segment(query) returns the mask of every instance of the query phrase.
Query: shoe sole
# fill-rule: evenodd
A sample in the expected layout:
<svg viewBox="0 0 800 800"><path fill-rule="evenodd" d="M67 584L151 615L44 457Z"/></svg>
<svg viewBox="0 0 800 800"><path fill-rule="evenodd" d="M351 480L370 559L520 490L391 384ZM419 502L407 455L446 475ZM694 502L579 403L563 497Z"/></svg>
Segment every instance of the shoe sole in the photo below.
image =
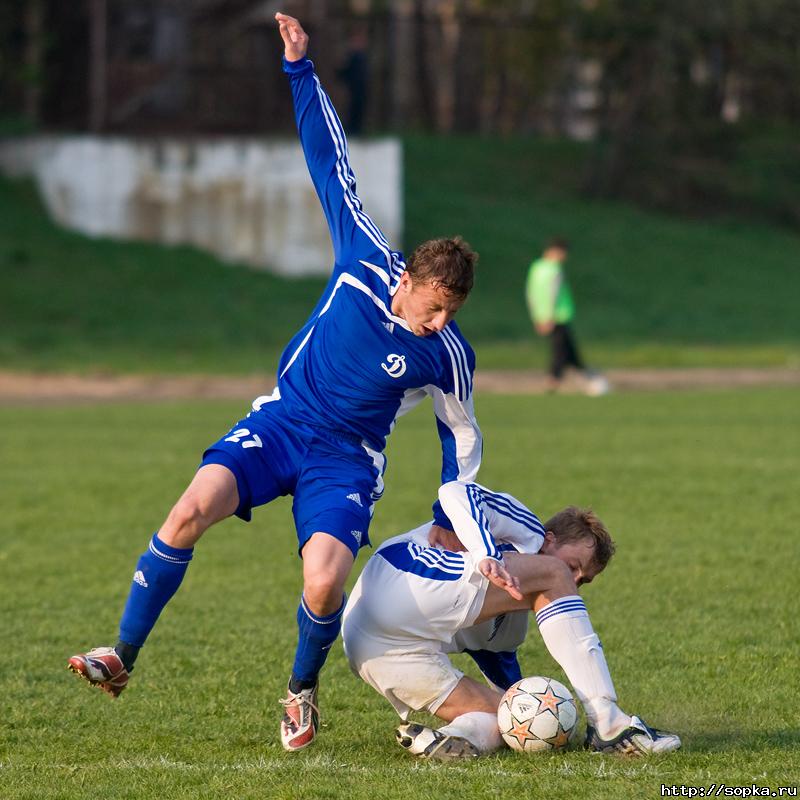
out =
<svg viewBox="0 0 800 800"><path fill-rule="evenodd" d="M480 756L480 752L473 744L463 737L453 736L447 736L438 741L425 752L411 754L419 758L446 761L457 759L474 758ZM409 724L395 729L395 737L398 744L409 752L415 738L425 727L417 724Z"/></svg>
<svg viewBox="0 0 800 800"><path fill-rule="evenodd" d="M67 669L80 677L90 685L96 687L113 698L118 698L126 686L116 687L109 683L97 681L91 678L85 671L84 664L78 659L71 658L67 665Z"/></svg>
<svg viewBox="0 0 800 800"><path fill-rule="evenodd" d="M683 747L680 741L676 744L666 745L659 749L643 749L637 745L631 744L630 749L608 748L599 748L593 745L589 750L592 754L609 755L624 759L631 758L635 759L663 755L674 752Z"/></svg>
<svg viewBox="0 0 800 800"><path fill-rule="evenodd" d="M425 758L436 760L447 761L457 759L468 759L477 758L480 754L473 744L464 738L455 736L448 736L433 749L430 753L426 754Z"/></svg>

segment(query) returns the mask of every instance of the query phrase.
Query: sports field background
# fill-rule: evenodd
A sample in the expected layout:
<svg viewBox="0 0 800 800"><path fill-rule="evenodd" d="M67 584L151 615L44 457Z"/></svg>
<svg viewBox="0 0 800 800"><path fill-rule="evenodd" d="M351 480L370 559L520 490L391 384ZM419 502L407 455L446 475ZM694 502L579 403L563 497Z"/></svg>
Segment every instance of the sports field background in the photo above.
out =
<svg viewBox="0 0 800 800"><path fill-rule="evenodd" d="M393 743L395 716L386 703L350 674L337 644L322 677L323 734L309 751L286 756L276 739L281 698L292 659L300 575L288 499L259 510L250 526L233 519L218 526L201 542L185 582L143 652L128 690L115 702L66 672L66 658L88 647L112 642L137 557L192 474L203 449L247 410L246 403L194 400L140 404L0 402L0 799L285 798L289 800L498 797L585 798L661 797L661 785L796 786L800 775L800 716L797 705L800 628L795 597L800 509L800 393L792 388L613 395L603 398L478 396L475 403L487 444L480 482L517 495L545 518L566 503L592 505L612 529L620 549L607 573L583 592L611 665L623 707L684 737L681 753L634 763L580 752L530 758L507 752L473 763L449 765L414 762ZM509 140L493 148L475 137L439 141L422 136L407 138L406 246L432 235L462 233L482 254L476 291L458 320L478 351L479 367L542 367L546 353L531 335L521 293L527 265L551 233L567 234L575 245L568 269L578 301L578 331L591 361L601 366L777 366L796 370L800 361L800 238L787 228L724 219L693 221L578 199L564 172L575 155L571 146ZM48 223L30 185L0 181L0 370L240 374L273 372L280 349L317 301L321 280L288 281L219 262L195 250L85 239ZM438 483L440 454L428 404L400 423L390 442L387 487L371 532L374 543L425 520ZM562 677L534 630L522 651L523 671Z"/></svg>
<svg viewBox="0 0 800 800"><path fill-rule="evenodd" d="M546 358L543 344L533 336L522 294L528 266L551 235L568 236L574 247L566 269L576 297L578 338L591 363L600 367L707 366L777 366L797 368L800 363L800 326L796 298L800 296L800 236L789 228L739 219L687 220L607 202L592 202L578 196L580 145L527 138L494 139L418 136L405 138L405 252L428 237L461 234L481 253L475 290L459 317L459 324L477 349L479 368L542 368ZM47 220L30 185L0 182L0 368L55 371L256 373L273 372L281 349L312 309L325 282L321 280L289 280L222 263L192 248L91 240L56 228Z"/></svg>
<svg viewBox="0 0 800 800"><path fill-rule="evenodd" d="M598 400L580 397L477 397L477 411L487 439L481 481L516 494L544 517L571 501L593 506L611 528L620 548L607 573L583 591L626 709L682 735L685 749L668 757L633 762L575 751L529 758L510 752L456 765L417 763L392 742L394 711L348 672L340 644L335 645L322 679L323 734L310 750L286 756L276 737L279 707L295 643L294 613L301 584L288 499L260 510L249 525L231 519L212 530L198 548L184 584L145 647L129 687L117 702L79 681L63 666L73 651L112 641L136 558L191 474L203 447L245 411L239 403L219 402L0 407L0 492L3 510L0 562L2 617L0 675L0 796L3 800L100 797L137 800L152 798L446 798L529 796L549 798L660 797L660 784L797 786L800 770L797 665L800 628L794 596L796 588L800 405L794 389L614 395ZM438 479L438 449L430 409L424 406L400 423L390 443L387 488L371 531L374 543L424 520ZM533 629L521 653L524 672L562 677Z"/></svg>

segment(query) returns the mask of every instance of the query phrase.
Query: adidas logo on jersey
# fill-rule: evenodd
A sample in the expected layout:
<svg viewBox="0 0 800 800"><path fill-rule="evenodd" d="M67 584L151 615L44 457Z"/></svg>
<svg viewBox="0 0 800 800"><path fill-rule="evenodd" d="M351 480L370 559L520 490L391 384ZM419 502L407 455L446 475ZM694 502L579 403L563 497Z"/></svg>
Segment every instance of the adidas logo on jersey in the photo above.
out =
<svg viewBox="0 0 800 800"><path fill-rule="evenodd" d="M138 570L134 573L133 581L144 588L148 588L148 584L146 580L142 571Z"/></svg>
<svg viewBox="0 0 800 800"><path fill-rule="evenodd" d="M356 503L359 507L363 507L361 499L359 493L353 493L346 496L348 497L346 498Z"/></svg>
<svg viewBox="0 0 800 800"><path fill-rule="evenodd" d="M360 548L363 535L362 531L354 530L349 531L356 541L357 544Z"/></svg>

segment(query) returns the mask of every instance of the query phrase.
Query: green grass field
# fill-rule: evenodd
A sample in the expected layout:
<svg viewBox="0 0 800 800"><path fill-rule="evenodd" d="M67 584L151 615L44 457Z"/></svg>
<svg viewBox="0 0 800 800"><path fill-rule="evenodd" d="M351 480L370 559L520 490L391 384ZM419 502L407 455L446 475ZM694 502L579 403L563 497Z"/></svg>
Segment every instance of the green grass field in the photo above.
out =
<svg viewBox="0 0 800 800"><path fill-rule="evenodd" d="M569 270L578 306L577 330L589 360L598 366L797 366L800 362L800 324L795 307L800 291L800 237L788 229L738 221L687 221L618 204L589 202L577 196L579 154L574 145L536 140L412 137L406 139L406 249L429 237L462 233L482 255L475 290L458 321L476 348L481 368L543 366L545 349L533 336L522 296L526 270L546 239L555 233L568 236L575 246ZM274 370L281 349L310 313L324 284L321 280L288 281L245 268L226 265L192 248L91 240L56 228L45 218L30 186L0 180L0 368L34 370L248 373Z"/></svg>
<svg viewBox="0 0 800 800"><path fill-rule="evenodd" d="M0 605L2 612L0 675L0 796L4 800L198 798L344 799L505 797L570 798L657 798L663 785L796 786L800 775L800 718L798 712L797 520L800 516L800 405L796 391L775 389L743 392L614 395L596 401L580 397L476 398L487 445L481 482L519 495L543 516L570 502L593 505L614 532L619 552L606 573L584 591L625 708L684 736L684 750L670 757L634 762L582 753L529 757L507 752L475 762L452 765L414 762L393 743L394 714L386 702L350 674L337 643L322 678L323 733L310 751L286 756L277 741L278 704L292 660L300 579L288 500L260 509L250 526L233 519L212 530L200 545L183 587L167 609L140 658L130 688L115 702L67 673L64 662L75 650L112 641L137 556L190 476L203 448L244 412L244 404L222 403L0 407L0 499ZM386 496L378 508L371 535L376 542L424 520L437 484L438 449L429 407L402 420L390 444ZM522 651L523 672L564 678L547 654L534 627Z"/></svg>

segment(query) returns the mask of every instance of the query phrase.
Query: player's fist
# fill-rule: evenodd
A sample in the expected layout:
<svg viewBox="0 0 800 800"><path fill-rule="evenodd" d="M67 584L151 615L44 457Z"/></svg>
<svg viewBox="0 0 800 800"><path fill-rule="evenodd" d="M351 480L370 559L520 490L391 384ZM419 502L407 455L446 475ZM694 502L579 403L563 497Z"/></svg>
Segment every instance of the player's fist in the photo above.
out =
<svg viewBox="0 0 800 800"><path fill-rule="evenodd" d="M511 575L506 569L502 562L491 558L485 558L479 563L478 567L481 573L493 584L506 591L510 596L516 600L523 600L523 595L520 590L520 586L519 579Z"/></svg>
<svg viewBox="0 0 800 800"><path fill-rule="evenodd" d="M292 62L302 59L306 54L308 46L308 36L303 29L297 19L279 12L275 14L275 18L279 25L279 30L285 46L285 57L287 61Z"/></svg>

